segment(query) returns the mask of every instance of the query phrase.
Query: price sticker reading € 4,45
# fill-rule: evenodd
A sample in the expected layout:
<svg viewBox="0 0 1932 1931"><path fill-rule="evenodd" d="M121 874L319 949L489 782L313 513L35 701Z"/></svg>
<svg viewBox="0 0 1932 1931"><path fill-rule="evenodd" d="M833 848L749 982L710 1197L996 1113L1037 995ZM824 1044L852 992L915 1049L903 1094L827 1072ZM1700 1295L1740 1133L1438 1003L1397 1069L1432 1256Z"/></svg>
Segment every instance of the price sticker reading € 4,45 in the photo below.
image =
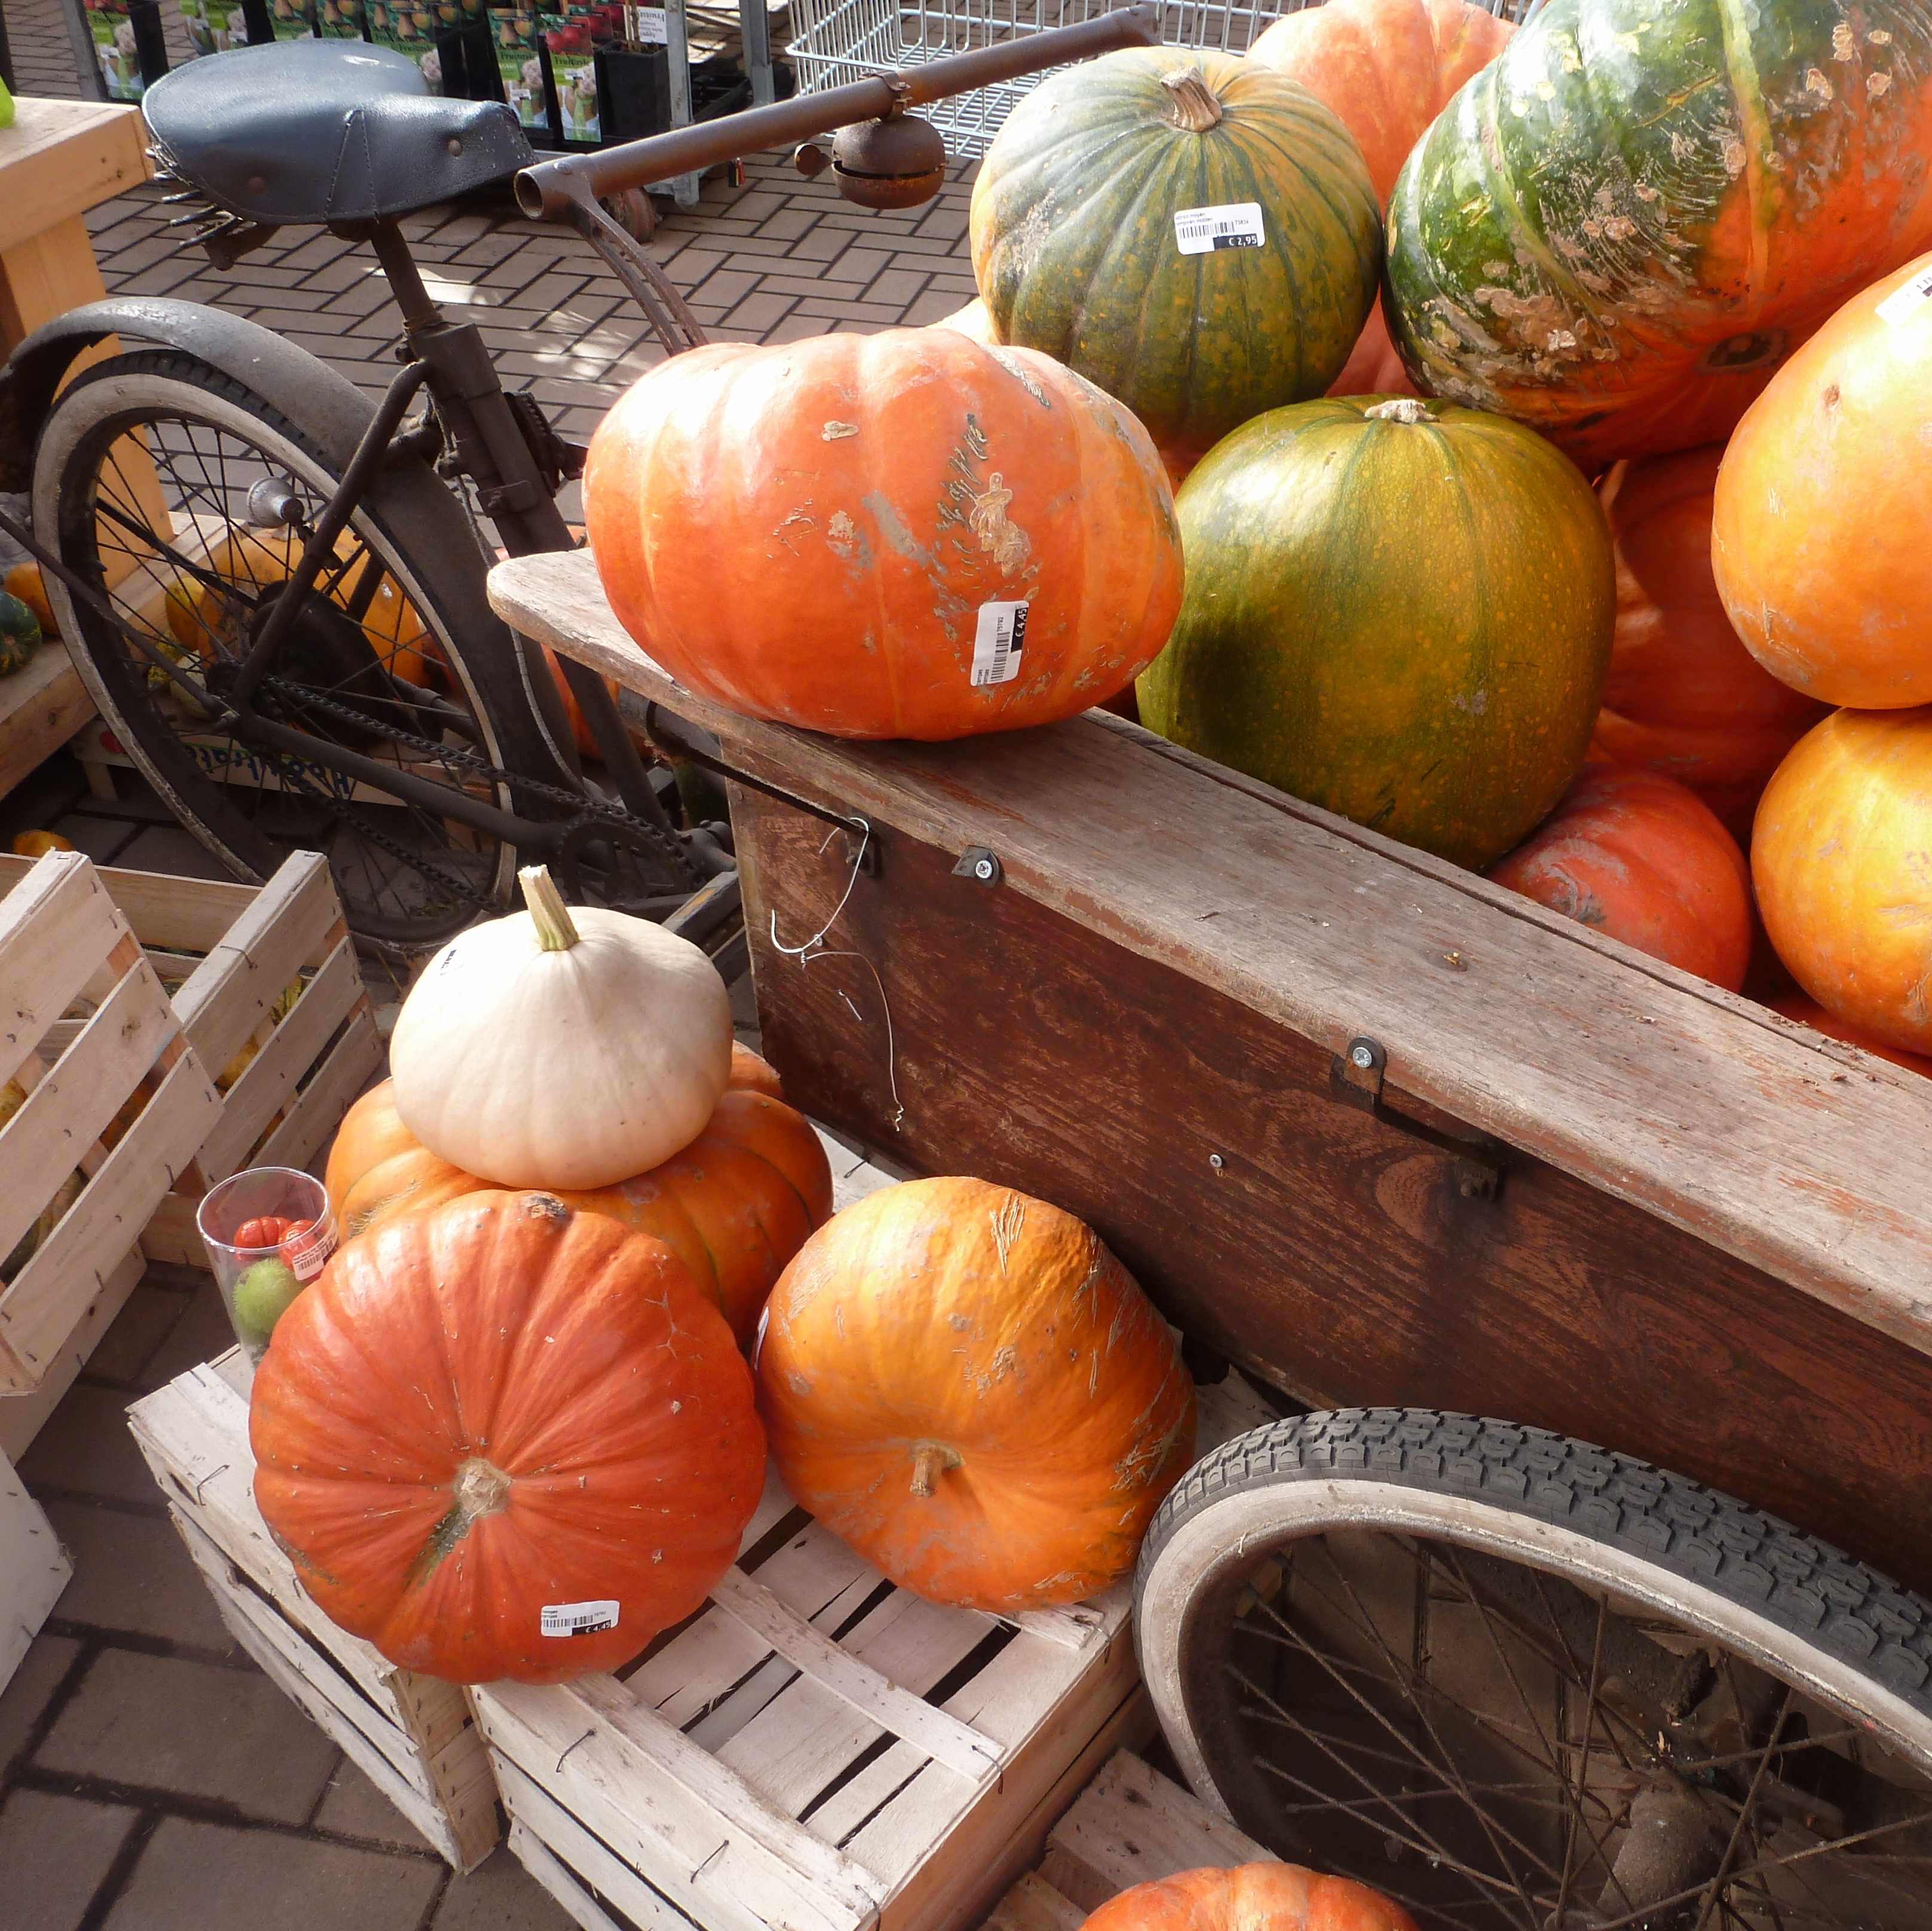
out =
<svg viewBox="0 0 1932 1931"><path fill-rule="evenodd" d="M566 1638L594 1634L617 1627L620 1619L620 1603L611 1599L542 1606L540 1612L540 1634L545 1638Z"/></svg>
<svg viewBox="0 0 1932 1931"><path fill-rule="evenodd" d="M976 688L1009 682L1019 675L1029 605L1026 601L994 601L982 604L978 609L970 682Z"/></svg>
<svg viewBox="0 0 1932 1931"><path fill-rule="evenodd" d="M1251 202L1176 211L1173 218L1178 251L1184 255L1204 254L1223 249L1263 246L1265 237L1262 209L1259 204Z"/></svg>

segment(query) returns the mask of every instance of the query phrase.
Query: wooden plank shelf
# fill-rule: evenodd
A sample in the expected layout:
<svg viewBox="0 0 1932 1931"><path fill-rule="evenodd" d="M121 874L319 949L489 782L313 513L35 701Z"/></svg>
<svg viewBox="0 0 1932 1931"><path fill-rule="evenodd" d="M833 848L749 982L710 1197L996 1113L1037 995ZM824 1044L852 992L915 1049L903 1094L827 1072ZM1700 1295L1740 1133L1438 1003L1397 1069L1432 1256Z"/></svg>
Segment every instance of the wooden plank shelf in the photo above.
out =
<svg viewBox="0 0 1932 1931"><path fill-rule="evenodd" d="M765 1050L806 1110L924 1171L973 1172L1052 1200L1086 1218L1190 1335L1318 1404L1406 1404L1491 1413L1646 1456L1786 1516L1915 1582L1932 1587L1932 1524L1900 1524L1895 1497L1932 1483L1932 1084L1645 956L1474 875L1280 794L1105 714L951 744L850 743L742 718L682 690L622 632L584 552L511 560L492 572L492 602L512 625L718 735L727 761L784 793L869 821L876 867L854 880L848 845L781 801L741 788L734 805ZM1386 1055L1379 1103L1350 1086L1342 1056L1360 1038ZM781 948L817 931L844 901L826 953L808 962ZM993 885L954 873L969 845L998 856Z"/></svg>

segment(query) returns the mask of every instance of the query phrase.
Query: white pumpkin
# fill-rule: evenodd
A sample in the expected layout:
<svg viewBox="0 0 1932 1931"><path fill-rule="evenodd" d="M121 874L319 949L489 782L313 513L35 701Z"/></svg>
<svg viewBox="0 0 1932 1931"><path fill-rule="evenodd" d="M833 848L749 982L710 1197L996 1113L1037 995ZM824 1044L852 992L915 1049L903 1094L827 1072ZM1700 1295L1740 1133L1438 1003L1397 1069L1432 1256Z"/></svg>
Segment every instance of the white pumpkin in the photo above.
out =
<svg viewBox="0 0 1932 1931"><path fill-rule="evenodd" d="M543 866L520 873L529 909L460 933L435 956L403 1003L389 1050L397 1109L404 1125L436 1156L500 1186L593 1189L648 1171L688 1145L703 1129L728 1082L734 1033L728 993L718 972L698 947L645 920L596 908L567 908Z"/></svg>

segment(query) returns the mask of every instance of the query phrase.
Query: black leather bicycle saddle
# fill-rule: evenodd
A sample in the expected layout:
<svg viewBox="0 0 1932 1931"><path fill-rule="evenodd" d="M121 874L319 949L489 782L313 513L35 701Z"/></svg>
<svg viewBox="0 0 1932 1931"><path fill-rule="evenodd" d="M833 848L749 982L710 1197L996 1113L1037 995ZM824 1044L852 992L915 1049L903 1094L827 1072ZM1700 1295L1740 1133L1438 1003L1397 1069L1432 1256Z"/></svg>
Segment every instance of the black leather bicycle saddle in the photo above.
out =
<svg viewBox="0 0 1932 1931"><path fill-rule="evenodd" d="M349 222L404 215L508 176L536 159L514 114L505 104L434 97L418 67L404 54L355 41L302 40L236 49L196 59L165 75L146 91L142 109L155 143L175 173L219 206L266 226Z"/></svg>

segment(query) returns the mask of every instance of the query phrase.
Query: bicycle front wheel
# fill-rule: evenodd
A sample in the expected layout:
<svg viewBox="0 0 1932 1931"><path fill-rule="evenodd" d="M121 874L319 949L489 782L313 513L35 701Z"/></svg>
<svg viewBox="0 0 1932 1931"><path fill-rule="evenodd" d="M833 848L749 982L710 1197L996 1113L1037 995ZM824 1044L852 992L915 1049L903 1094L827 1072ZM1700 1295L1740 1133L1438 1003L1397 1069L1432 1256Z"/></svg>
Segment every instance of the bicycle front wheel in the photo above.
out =
<svg viewBox="0 0 1932 1931"><path fill-rule="evenodd" d="M401 506L380 485L356 511L255 698L259 710L313 740L316 757L244 743L186 697L158 660L172 660L218 696L247 651L340 479L319 443L233 376L181 350L146 350L116 356L86 371L61 395L37 446L32 497L35 530L112 608L114 621L72 597L57 580L47 587L78 670L118 746L189 830L238 877L264 881L291 848L326 851L351 926L360 936L406 952L435 944L480 914L506 905L518 855L510 845L428 803L329 768L328 748L344 746L437 788L512 808L504 773L556 770L503 628L462 623L488 563L454 496Z"/></svg>
<svg viewBox="0 0 1932 1931"><path fill-rule="evenodd" d="M1427 1410L1348 1410L1286 1419L1230 1442L1184 1477L1150 1528L1138 1573L1136 1620L1144 1674L1168 1741L1194 1787L1277 1854L1359 1879L1396 1899L1426 1931L1907 1931L1932 1923L1932 1605L1793 1528L1683 1479L1546 1432Z"/></svg>

